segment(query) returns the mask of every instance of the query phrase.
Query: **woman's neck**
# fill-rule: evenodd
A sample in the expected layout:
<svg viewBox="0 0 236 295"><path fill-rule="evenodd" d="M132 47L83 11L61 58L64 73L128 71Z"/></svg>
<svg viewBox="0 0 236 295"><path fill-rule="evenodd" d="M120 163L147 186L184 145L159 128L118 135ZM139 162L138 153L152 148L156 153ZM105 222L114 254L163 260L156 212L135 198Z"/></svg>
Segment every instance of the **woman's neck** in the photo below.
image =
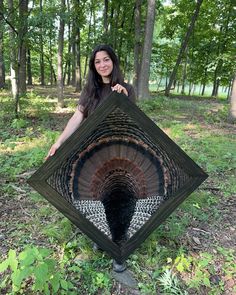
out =
<svg viewBox="0 0 236 295"><path fill-rule="evenodd" d="M109 84L110 82L110 77L102 77L102 80L104 84Z"/></svg>

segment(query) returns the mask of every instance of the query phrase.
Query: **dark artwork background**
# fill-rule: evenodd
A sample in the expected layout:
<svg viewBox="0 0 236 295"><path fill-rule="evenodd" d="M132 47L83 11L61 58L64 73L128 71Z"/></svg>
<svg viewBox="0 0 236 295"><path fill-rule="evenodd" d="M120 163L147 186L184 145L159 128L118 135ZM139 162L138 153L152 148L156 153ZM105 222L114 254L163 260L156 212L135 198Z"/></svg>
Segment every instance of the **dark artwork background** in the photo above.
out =
<svg viewBox="0 0 236 295"><path fill-rule="evenodd" d="M51 203L103 249L109 253L116 261L122 263L150 234L160 224L172 213L175 208L207 178L206 173L195 163L161 130L135 105L122 94L113 93L105 101L89 118L84 121L78 129L63 145L56 154L41 166L28 182Z"/></svg>

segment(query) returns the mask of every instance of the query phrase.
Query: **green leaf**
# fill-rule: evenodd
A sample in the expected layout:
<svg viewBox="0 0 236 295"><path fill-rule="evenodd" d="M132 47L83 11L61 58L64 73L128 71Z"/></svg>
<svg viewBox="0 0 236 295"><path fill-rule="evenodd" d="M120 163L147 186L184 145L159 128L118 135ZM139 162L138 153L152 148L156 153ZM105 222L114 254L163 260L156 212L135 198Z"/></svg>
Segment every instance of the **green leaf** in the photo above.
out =
<svg viewBox="0 0 236 295"><path fill-rule="evenodd" d="M60 282L61 286L64 290L68 290L68 282L66 280L62 279Z"/></svg>
<svg viewBox="0 0 236 295"><path fill-rule="evenodd" d="M51 285L53 290L55 293L59 290L60 286L60 274L58 273L56 273L50 280Z"/></svg>
<svg viewBox="0 0 236 295"><path fill-rule="evenodd" d="M12 274L11 276L13 288L16 293L19 289L20 291L20 288L23 278L21 274L21 271L18 269L16 269Z"/></svg>
<svg viewBox="0 0 236 295"><path fill-rule="evenodd" d="M21 266L29 266L33 264L35 260L35 254L33 250L34 249L27 249L23 251L19 254L19 259L21 262Z"/></svg>
<svg viewBox="0 0 236 295"><path fill-rule="evenodd" d="M5 271L8 267L9 266L9 262L7 258L5 261L4 259L4 261L0 263L0 273Z"/></svg>
<svg viewBox="0 0 236 295"><path fill-rule="evenodd" d="M211 286L209 278L205 277L203 280L204 285L208 286L209 288Z"/></svg>
<svg viewBox="0 0 236 295"><path fill-rule="evenodd" d="M16 255L16 251L11 249L10 248L8 255L8 259L9 265L12 270L12 271L16 271L18 265L18 261Z"/></svg>
<svg viewBox="0 0 236 295"><path fill-rule="evenodd" d="M48 278L48 266L44 263L42 263L38 265L34 272L35 278L35 290L39 290L39 291L43 290L46 282Z"/></svg>
<svg viewBox="0 0 236 295"><path fill-rule="evenodd" d="M47 257L52 254L52 250L50 249L45 248L41 248L40 247L39 252L42 256L43 257Z"/></svg>

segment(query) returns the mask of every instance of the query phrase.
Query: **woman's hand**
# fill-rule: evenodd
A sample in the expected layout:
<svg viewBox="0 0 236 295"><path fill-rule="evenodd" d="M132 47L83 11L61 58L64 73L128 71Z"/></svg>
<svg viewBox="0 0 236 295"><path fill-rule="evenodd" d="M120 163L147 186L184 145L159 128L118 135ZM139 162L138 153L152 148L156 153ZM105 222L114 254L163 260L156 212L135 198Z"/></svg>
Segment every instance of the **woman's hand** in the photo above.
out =
<svg viewBox="0 0 236 295"><path fill-rule="evenodd" d="M111 87L112 91L117 91L115 92L126 94L124 95L128 96L128 92L126 88L123 86L119 84L114 85L116 86Z"/></svg>
<svg viewBox="0 0 236 295"><path fill-rule="evenodd" d="M48 153L46 157L45 156L45 160L48 160L49 158L49 157L53 156L61 145L61 144L56 142L56 143L53 144Z"/></svg>

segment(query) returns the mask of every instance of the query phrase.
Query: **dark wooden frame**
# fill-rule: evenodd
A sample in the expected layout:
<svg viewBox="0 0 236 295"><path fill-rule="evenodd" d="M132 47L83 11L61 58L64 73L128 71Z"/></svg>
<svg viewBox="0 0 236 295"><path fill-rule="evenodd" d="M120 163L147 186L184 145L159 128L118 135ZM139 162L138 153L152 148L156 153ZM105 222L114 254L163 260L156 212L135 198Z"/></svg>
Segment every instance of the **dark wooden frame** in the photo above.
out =
<svg viewBox="0 0 236 295"><path fill-rule="evenodd" d="M78 129L70 136L53 157L49 158L31 177L28 182L31 186L41 194L54 206L61 212L83 232L113 257L116 261L121 263L125 261L128 257L178 206L184 201L186 197L194 191L208 176L199 166L168 137L163 131L123 94L118 94L114 92L96 110L88 119L84 121ZM169 156L174 158L191 178L185 185L174 193L173 198L170 198L163 203L157 212L153 214L149 220L144 224L142 228L135 233L121 248L113 242L104 234L99 230L55 190L48 184L47 180L57 168L68 156L71 151L71 146L75 149L79 147L90 133L112 112L116 109L118 108L134 120L141 129L151 138L153 142L165 149Z"/></svg>

